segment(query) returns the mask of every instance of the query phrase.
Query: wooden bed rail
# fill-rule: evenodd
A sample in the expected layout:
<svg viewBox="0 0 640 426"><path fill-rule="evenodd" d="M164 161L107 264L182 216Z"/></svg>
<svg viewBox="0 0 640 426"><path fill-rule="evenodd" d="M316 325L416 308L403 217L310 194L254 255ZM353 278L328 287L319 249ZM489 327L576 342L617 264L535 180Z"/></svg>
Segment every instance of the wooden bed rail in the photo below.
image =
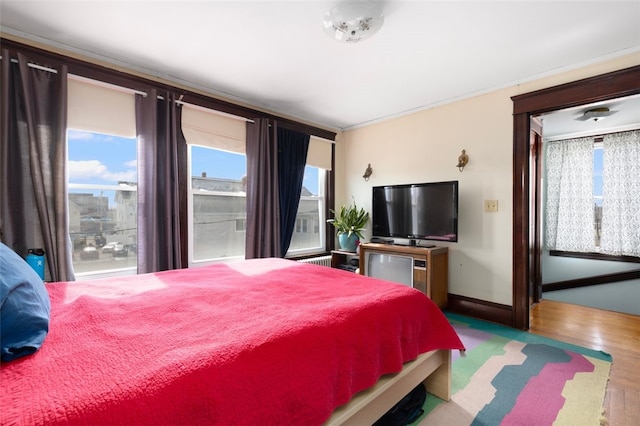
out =
<svg viewBox="0 0 640 426"><path fill-rule="evenodd" d="M422 354L415 360L405 363L401 372L384 376L372 387L356 394L349 403L337 408L325 424L330 425L357 425L372 424L377 420L421 382L424 382L428 392L446 401L450 401L451 391L451 350L438 350Z"/></svg>

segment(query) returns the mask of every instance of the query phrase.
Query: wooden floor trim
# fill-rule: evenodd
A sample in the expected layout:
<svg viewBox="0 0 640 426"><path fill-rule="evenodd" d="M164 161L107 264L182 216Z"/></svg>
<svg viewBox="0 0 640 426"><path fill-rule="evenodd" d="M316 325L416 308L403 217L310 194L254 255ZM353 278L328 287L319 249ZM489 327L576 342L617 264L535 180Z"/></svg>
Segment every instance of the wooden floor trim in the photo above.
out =
<svg viewBox="0 0 640 426"><path fill-rule="evenodd" d="M448 294L447 307L447 311L480 319L511 327L513 326L513 321L512 306L504 305L459 295Z"/></svg>
<svg viewBox="0 0 640 426"><path fill-rule="evenodd" d="M547 292L595 285L599 285L611 283L615 283L628 280L639 279L640 277L640 269L616 273L576 279L556 282L542 285L542 291Z"/></svg>

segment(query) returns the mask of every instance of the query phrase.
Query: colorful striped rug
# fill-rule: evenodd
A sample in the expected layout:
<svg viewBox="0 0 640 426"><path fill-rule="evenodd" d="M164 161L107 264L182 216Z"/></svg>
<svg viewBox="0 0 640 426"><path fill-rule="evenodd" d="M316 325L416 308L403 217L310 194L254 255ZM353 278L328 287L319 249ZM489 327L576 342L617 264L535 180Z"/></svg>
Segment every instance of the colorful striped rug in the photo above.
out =
<svg viewBox="0 0 640 426"><path fill-rule="evenodd" d="M447 403L430 394L424 406L425 414L413 424L419 425L440 425L453 426L464 425L485 426L508 425L566 425L597 426L605 421L601 412L612 359L610 355L470 318L448 313L447 316L467 348L466 355L461 357L458 351L453 353L452 381L452 400Z"/></svg>

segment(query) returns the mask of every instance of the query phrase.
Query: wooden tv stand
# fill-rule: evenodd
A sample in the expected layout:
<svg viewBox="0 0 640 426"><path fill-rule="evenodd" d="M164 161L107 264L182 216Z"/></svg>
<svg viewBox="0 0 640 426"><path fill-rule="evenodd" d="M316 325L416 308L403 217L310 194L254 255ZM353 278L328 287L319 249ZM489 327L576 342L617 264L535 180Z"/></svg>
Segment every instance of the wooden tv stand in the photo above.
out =
<svg viewBox="0 0 640 426"><path fill-rule="evenodd" d="M414 287L422 291L442 309L447 306L448 282L448 247L432 247L408 246L388 244L372 243L364 243L360 245L360 274L367 275L366 266L366 253L373 253L394 254L414 257L414 266L413 277Z"/></svg>

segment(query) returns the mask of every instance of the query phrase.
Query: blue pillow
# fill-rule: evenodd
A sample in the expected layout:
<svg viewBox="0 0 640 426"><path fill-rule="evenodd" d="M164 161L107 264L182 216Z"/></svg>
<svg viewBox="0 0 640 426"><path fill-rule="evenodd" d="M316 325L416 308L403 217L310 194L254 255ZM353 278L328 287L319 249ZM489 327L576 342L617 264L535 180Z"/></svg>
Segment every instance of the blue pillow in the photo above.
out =
<svg viewBox="0 0 640 426"><path fill-rule="evenodd" d="M32 354L40 348L49 330L50 306L49 296L42 280L36 272L18 255L12 250L0 242L0 343L1 351L0 358L4 363L26 355Z"/></svg>

